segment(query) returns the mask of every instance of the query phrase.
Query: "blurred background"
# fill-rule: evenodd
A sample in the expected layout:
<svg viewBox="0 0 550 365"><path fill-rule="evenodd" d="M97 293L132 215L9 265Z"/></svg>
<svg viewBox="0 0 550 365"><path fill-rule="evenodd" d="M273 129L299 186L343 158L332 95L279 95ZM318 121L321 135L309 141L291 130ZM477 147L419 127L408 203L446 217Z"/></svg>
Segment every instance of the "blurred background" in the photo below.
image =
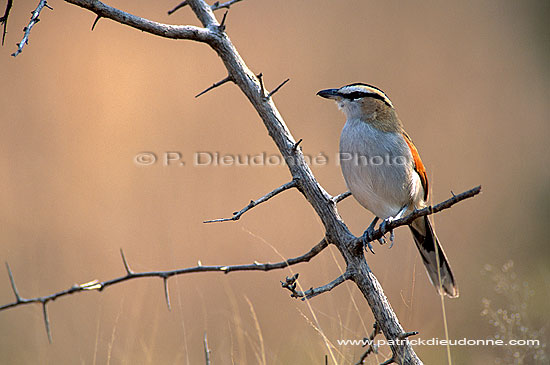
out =
<svg viewBox="0 0 550 365"><path fill-rule="evenodd" d="M303 254L323 237L323 226L299 192L289 191L247 213L239 222L203 224L203 220L225 217L290 179L286 166L219 166L194 164L198 152L237 156L264 154L276 160L277 150L253 108L235 85L227 84L195 100L194 95L227 75L222 63L205 44L159 38L104 19L90 32L95 15L65 2L51 0L52 11L44 9L25 49L15 60L12 56L37 2L14 2L4 47L0 48L0 167L1 231L0 260L9 262L22 297L46 295L95 279L106 280L125 274L119 252L122 247L134 271L165 270L194 266L199 259L204 265L273 262ZM451 263L460 288L460 299L444 301L450 339L539 339L541 347L453 346L450 353L456 364L548 363L546 352L550 284L548 224L550 216L549 120L550 74L549 1L378 2L360 1L273 2L248 0L232 6L227 19L227 32L251 70L263 73L266 87L271 90L286 78L292 79L273 99L306 156L324 155L328 162L311 166L318 180L331 195L347 190L335 159L344 118L334 104L315 96L317 91L354 82L368 82L382 88L393 101L428 170L434 204L481 183L483 193L433 217L437 232ZM163 364L204 364L203 337L207 332L213 364L324 364L326 354L330 363L355 364L364 348L338 345L340 339L363 339L372 329L373 315L354 283L347 283L307 303L290 298L278 281L298 271L303 288L326 284L341 273L343 262L332 246L309 263L278 271L222 274L212 273L186 275L169 279L173 311L167 311L161 279L137 279L104 290L65 297L48 305L54 343L49 345L39 304L0 312L2 363ZM445 338L442 303L428 280L409 231L400 228L393 248L375 246L376 254L366 256L406 331L419 330L421 339ZM172 24L199 24L188 7L168 16L177 1L118 1L107 3L137 15ZM350 198L339 204L339 212L354 234L361 234L373 217ZM417 346L416 351L426 363L447 363L444 346ZM15 300L5 270L0 275L0 305ZM384 346L366 362L376 365L389 357L391 350ZM148 165L135 162L140 152L153 152L157 159ZM166 156L186 162L166 161Z"/></svg>

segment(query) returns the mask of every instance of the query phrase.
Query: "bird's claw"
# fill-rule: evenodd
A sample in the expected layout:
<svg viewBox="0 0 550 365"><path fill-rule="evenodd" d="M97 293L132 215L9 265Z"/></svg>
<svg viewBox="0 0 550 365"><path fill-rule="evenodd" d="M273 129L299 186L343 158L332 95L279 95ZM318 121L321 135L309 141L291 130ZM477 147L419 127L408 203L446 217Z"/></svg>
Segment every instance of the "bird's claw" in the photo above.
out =
<svg viewBox="0 0 550 365"><path fill-rule="evenodd" d="M394 219L391 217L388 218L383 220L379 228L382 232L385 232L387 229L387 224L392 222ZM390 230L390 247L388 248L392 248L394 244L394 237L395 239L394 231L392 230ZM383 241L384 241L385 244L385 238ZM383 236L382 239L384 238Z"/></svg>
<svg viewBox="0 0 550 365"><path fill-rule="evenodd" d="M389 248L391 249L393 247L394 243L394 231L392 231L394 230L390 231L390 243L391 241Z"/></svg>
<svg viewBox="0 0 550 365"><path fill-rule="evenodd" d="M372 239L372 235L374 231L373 227L370 227L363 233L362 238L365 251L367 247L371 252L371 253L375 254L375 253L371 244Z"/></svg>

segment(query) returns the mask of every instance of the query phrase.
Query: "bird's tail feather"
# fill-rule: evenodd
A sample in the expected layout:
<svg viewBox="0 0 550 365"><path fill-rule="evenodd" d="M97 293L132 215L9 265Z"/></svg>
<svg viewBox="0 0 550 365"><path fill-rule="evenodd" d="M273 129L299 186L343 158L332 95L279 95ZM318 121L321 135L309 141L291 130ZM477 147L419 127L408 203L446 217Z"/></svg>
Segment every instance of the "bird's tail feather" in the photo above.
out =
<svg viewBox="0 0 550 365"><path fill-rule="evenodd" d="M459 293L450 267L445 254L440 244L427 216L423 216L415 220L410 226L416 245L419 251L428 274L430 280L441 295L442 292L452 298L458 297ZM441 285L439 279L439 278L441 278Z"/></svg>

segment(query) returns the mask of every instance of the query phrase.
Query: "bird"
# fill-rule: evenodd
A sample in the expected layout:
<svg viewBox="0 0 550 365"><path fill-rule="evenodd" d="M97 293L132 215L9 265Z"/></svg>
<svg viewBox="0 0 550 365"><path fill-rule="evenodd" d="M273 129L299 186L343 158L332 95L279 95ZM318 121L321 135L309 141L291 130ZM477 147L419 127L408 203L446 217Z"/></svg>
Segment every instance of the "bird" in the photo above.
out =
<svg viewBox="0 0 550 365"><path fill-rule="evenodd" d="M389 222L404 217L417 209L421 209L427 206L429 186L426 170L416 147L404 128L391 101L383 91L375 86L363 83L353 83L339 88L321 90L316 95L335 101L347 118L340 137L339 161L346 184L352 195L359 204L374 214L374 219L362 236L365 245L372 251L371 237L378 219L382 219L380 226L383 230ZM440 295L446 295L452 298L458 297L459 293L452 271L428 216L423 216L414 220L409 226L430 280ZM393 246L393 230L389 235Z"/></svg>

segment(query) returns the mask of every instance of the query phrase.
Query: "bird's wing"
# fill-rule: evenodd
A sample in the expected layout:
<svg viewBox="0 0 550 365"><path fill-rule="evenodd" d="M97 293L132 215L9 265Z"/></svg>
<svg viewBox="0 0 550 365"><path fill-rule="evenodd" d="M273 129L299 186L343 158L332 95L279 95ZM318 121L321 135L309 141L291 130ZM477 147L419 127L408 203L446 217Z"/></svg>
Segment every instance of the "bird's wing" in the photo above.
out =
<svg viewBox="0 0 550 365"><path fill-rule="evenodd" d="M411 139L406 132L403 131L403 135L404 139L408 146L411 152L413 158L415 171L417 172L420 178L424 191L424 200L427 201L428 197L428 181L425 167L424 167L417 149Z"/></svg>

